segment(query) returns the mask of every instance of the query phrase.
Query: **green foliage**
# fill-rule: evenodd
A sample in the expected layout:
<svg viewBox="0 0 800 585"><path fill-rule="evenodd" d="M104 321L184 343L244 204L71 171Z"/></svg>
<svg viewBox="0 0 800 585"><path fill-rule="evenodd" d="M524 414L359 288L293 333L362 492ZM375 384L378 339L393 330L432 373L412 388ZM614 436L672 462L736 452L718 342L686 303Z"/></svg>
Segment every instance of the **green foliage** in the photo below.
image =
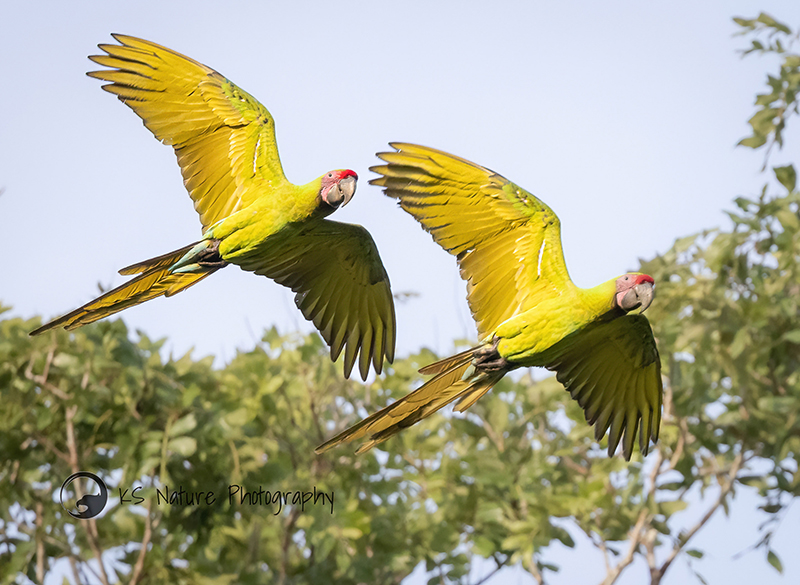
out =
<svg viewBox="0 0 800 585"><path fill-rule="evenodd" d="M105 322L68 334L62 331L41 337L27 337L36 322L15 319L0 321L0 377L3 399L0 409L4 461L0 470L0 506L3 510L4 549L0 549L0 581L13 583L20 572L37 581L36 573L48 569L53 559L70 558L76 565L75 580L103 550L122 574L143 560L133 582L261 582L265 580L316 583L331 575L337 583L397 582L434 548L450 551L448 540L434 541L441 520L428 514L418 488L379 463L377 452L357 459L342 453L326 458L315 456L312 449L328 435L324 422L342 417L334 397L356 394L358 385L342 380L318 337L284 338L268 331L262 347L239 355L223 370L213 371L210 359L195 361L189 356L165 360L158 354L163 342L131 342L121 321ZM109 483L113 497L120 489L144 486L141 505L111 503L102 518L78 523L64 514L54 496L64 479L78 469L96 471ZM250 491L302 491L316 489L336 496L332 506L255 506L227 500L231 483ZM170 506L156 495L165 489L215 493L216 505ZM401 365L385 379L387 387L404 388L408 381ZM95 568L103 583L116 580Z"/></svg>
<svg viewBox="0 0 800 585"><path fill-rule="evenodd" d="M800 90L800 55L791 52L792 47L798 38L789 27L762 12L756 19L734 18L735 22L742 27L741 33L751 36L751 46L743 52L744 56L754 52L761 54L772 53L781 56L782 61L777 75L767 75L767 92L756 96L757 111L749 121L752 128L752 135L741 140L739 144L752 148L758 148L768 143L767 156L773 144L783 145L783 134L789 117L798 114L798 94ZM758 38L766 34L766 41Z"/></svg>

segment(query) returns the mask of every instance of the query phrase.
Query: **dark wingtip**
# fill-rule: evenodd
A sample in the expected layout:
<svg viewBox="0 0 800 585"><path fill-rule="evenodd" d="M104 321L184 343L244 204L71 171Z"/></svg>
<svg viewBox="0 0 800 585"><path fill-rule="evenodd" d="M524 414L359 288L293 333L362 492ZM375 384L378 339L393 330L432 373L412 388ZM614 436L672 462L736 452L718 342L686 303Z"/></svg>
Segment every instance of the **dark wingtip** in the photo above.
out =
<svg viewBox="0 0 800 585"><path fill-rule="evenodd" d="M29 333L29 336L33 337L52 329L56 328L60 324L59 319L45 324L34 330Z"/></svg>

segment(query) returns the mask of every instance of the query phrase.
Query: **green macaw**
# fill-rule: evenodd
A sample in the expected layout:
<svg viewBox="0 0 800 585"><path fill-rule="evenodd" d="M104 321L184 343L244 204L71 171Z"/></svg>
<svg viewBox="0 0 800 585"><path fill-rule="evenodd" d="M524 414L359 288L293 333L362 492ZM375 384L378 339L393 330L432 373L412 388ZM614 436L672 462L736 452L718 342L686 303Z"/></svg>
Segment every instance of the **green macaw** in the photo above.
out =
<svg viewBox="0 0 800 585"><path fill-rule="evenodd" d="M381 373L384 358L393 361L395 344L395 314L389 280L372 237L364 227L323 219L350 201L356 189L357 175L351 170L333 170L304 185L294 185L285 178L278 154L273 117L261 103L211 68L157 44L125 35L112 35L120 44L98 45L106 54L89 57L92 61L109 68L87 74L110 83L102 86L134 111L158 140L174 148L185 184L203 225L202 239L170 253L120 269L120 274L138 276L87 304L32 331L31 336L61 326L70 330L159 296L170 296L182 291L229 264L272 279L296 292L296 304L307 320L312 321L330 347L333 361L344 351L344 373L348 378L358 355L360 375L366 379L371 361L376 372Z"/></svg>
<svg viewBox="0 0 800 585"><path fill-rule="evenodd" d="M370 436L358 450L360 454L456 400L455 410L464 411L495 385L507 372L520 367L540 366L556 372L557 378L584 410L587 421L595 427L595 437L599 442L610 427L608 453L613 456L621 439L625 458L630 459L639 426L639 447L646 456L650 439L657 441L661 415L662 387L659 356L649 321L641 314L650 304L654 294L654 280L646 274L629 273L589 289L578 288L569 278L562 251L559 219L551 209L536 197L491 170L443 152L413 144L391 143L397 151L377 154L387 164L370 168L382 176L371 181L420 222L438 244L457 258L462 278L467 281L468 301L482 341L478 346L422 368L420 373L436 375L420 388L375 413L317 448L318 454L340 443Z"/></svg>

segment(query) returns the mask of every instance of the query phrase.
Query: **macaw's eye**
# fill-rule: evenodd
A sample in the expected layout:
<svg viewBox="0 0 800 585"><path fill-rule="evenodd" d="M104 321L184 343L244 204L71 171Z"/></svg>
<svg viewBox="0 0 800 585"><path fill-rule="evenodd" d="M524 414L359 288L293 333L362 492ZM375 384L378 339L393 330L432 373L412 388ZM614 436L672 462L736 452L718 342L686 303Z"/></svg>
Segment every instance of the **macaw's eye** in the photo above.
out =
<svg viewBox="0 0 800 585"><path fill-rule="evenodd" d="M332 173L328 173L328 178L332 178L333 176L333 174Z"/></svg>

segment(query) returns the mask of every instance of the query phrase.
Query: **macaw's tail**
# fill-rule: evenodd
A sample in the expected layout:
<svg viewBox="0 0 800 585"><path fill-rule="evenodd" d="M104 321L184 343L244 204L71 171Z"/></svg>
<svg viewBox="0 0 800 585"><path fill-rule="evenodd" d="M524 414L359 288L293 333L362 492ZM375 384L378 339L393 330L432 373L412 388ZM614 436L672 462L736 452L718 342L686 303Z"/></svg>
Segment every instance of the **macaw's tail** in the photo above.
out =
<svg viewBox="0 0 800 585"><path fill-rule="evenodd" d="M139 274L135 278L77 309L50 322L31 332L31 336L62 326L68 330L74 329L162 295L168 297L178 293L202 280L226 264L220 259L214 240L205 240L164 255L160 256L126 267L119 271L122 275Z"/></svg>
<svg viewBox="0 0 800 585"><path fill-rule="evenodd" d="M470 406L489 390L504 376L508 369L497 369L486 371L473 365L473 360L482 350L484 346L479 346L421 368L419 373L436 375L421 387L344 431L315 449L316 454L322 453L342 443L362 438L369 435L369 440L359 447L355 454L360 454L434 413L453 401L458 400L453 410L463 411Z"/></svg>

